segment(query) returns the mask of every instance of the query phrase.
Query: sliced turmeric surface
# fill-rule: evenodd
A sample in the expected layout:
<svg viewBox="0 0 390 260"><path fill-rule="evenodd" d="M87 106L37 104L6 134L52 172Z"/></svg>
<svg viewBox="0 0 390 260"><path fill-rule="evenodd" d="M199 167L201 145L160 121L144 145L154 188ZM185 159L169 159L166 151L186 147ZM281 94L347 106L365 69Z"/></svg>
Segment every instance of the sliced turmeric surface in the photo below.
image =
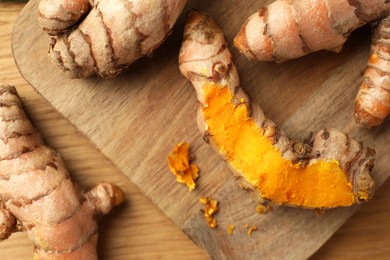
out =
<svg viewBox="0 0 390 260"><path fill-rule="evenodd" d="M348 181L345 172L339 167L339 163L335 160L329 161L320 160L307 166L298 163L294 164L290 161L283 158L280 151L274 147L270 140L263 135L263 130L250 118L248 105L242 100L237 105L233 100L233 96L228 87L222 87L212 84L203 86L203 93L206 104L202 111L208 127L208 131L213 138L214 143L221 153L225 155L230 163L249 183L258 188L264 198L269 199L278 204L305 205L309 207L325 207L348 206L354 203L354 196L352 192L352 185Z"/></svg>
<svg viewBox="0 0 390 260"><path fill-rule="evenodd" d="M195 180L199 177L199 170L197 166L193 164L190 164L189 153L189 143L180 143L175 146L173 152L168 155L169 170L176 176L177 182L186 184L191 192L196 186Z"/></svg>

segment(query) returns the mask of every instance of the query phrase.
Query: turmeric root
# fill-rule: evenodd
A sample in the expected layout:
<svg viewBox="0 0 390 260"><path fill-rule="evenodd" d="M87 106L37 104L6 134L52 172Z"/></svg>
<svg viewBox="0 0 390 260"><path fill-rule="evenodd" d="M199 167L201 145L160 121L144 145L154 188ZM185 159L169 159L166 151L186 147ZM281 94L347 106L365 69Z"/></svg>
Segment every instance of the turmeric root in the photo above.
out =
<svg viewBox="0 0 390 260"><path fill-rule="evenodd" d="M0 148L0 240L6 239L15 229L25 230L34 244L34 259L97 259L96 246L98 235L97 219L100 215L106 214L115 206L119 205L123 200L123 194L119 187L108 183L101 183L87 192L81 191L71 179L59 154L45 145L36 129L31 124L24 113L21 102L14 87L6 86L0 86L0 133L1 137Z"/></svg>
<svg viewBox="0 0 390 260"><path fill-rule="evenodd" d="M367 200L372 196L375 184L370 174L374 161L374 151L351 139L340 131L333 129L320 131L313 139L306 143L297 142L290 139L265 115L258 105L250 102L248 97L240 86L239 77L230 52L221 30L212 19L201 13L191 12L188 16L184 34L184 39L179 58L180 69L184 76L191 81L196 91L200 105L198 111L198 124L201 132L230 165L233 170L252 190L262 203L269 202L278 205L286 205L310 208L330 208L342 206L347 206Z"/></svg>
<svg viewBox="0 0 390 260"><path fill-rule="evenodd" d="M368 61L368 66L363 77L361 86L355 101L355 118L358 125L367 128L380 125L390 112L390 40L390 17L388 16L380 21L374 33L370 57Z"/></svg>
<svg viewBox="0 0 390 260"><path fill-rule="evenodd" d="M38 9L38 18L41 26L49 35L53 35L50 50L52 60L72 77L86 77L96 74L103 78L111 78L117 75L139 58L153 52L164 40L170 32L185 4L186 0L167 0L163 1L151 0L134 0L130 1L120 0L97 0L93 1L83 0L72 1L58 0L41 0Z"/></svg>
<svg viewBox="0 0 390 260"><path fill-rule="evenodd" d="M300 57L309 53L324 49L339 52L351 32L357 28L371 21L379 19L390 12L390 2L382 0L278 0L260 9L260 10L250 17L244 24L234 40L235 46L244 54L248 57L256 60L275 61L279 62Z"/></svg>

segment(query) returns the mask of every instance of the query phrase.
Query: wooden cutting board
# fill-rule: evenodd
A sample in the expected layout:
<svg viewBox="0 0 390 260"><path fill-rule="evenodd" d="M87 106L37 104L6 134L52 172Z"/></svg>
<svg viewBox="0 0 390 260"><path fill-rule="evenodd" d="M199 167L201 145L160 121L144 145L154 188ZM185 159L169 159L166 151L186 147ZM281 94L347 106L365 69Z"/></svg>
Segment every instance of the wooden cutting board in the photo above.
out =
<svg viewBox="0 0 390 260"><path fill-rule="evenodd" d="M13 36L13 49L15 60L22 74L29 83L77 128L169 217L191 238L199 245L206 249L212 258L224 259L293 258L306 258L316 251L345 221L358 207L329 210L318 217L313 211L291 208L278 208L265 215L259 215L255 212L256 204L239 186L227 166L209 146L205 144L196 127L196 111L197 103L194 91L178 70L177 58L184 25L184 15L180 18L172 34L151 59L145 58L137 62L115 80L104 80L94 77L87 79L69 79L51 63L47 54L50 39L40 30L35 16L38 0L31 0L21 13L15 25ZM253 99L259 103L269 116L291 136L302 140L311 131L317 131L324 127L336 127L377 150L375 177L379 186L390 174L390 166L387 162L389 149L385 146L390 142L390 125L389 120L381 127L371 130L358 129L353 122L353 102L368 55L370 33L367 27L354 32L341 54L321 52L281 64L248 61L233 48L233 52L243 85ZM193 8L207 12L223 27L229 43L249 15L262 5L272 1L219 1L193 0L188 2L186 9ZM166 157L176 143L186 141L190 143L192 152L201 171L197 189L190 193L184 185L176 183L174 177L168 170ZM212 196L220 201L220 211L217 216L219 226L216 230L208 229L200 212L199 196ZM258 225L259 229L249 238L246 233L245 224ZM226 230L226 224L234 224L236 228L230 237Z"/></svg>

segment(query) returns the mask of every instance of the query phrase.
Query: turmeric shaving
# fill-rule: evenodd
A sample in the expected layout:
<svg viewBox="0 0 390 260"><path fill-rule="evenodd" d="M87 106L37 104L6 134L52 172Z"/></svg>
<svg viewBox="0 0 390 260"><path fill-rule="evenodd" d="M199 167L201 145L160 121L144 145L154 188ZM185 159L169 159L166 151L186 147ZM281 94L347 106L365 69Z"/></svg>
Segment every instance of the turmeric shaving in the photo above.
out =
<svg viewBox="0 0 390 260"><path fill-rule="evenodd" d="M249 238L251 236L253 232L258 230L258 227L256 226L252 226L248 229L247 234Z"/></svg>
<svg viewBox="0 0 390 260"><path fill-rule="evenodd" d="M193 164L190 164L189 151L189 147L188 143L180 143L175 146L173 152L168 156L169 168L176 177L177 178L177 182L186 184L191 192L196 186L195 181L199 175L199 170L197 166Z"/></svg>
<svg viewBox="0 0 390 260"><path fill-rule="evenodd" d="M218 201L209 197L201 197L200 200L201 203L205 205L203 212L207 225L211 228L216 228L217 226L217 220L212 216L218 212Z"/></svg>
<svg viewBox="0 0 390 260"><path fill-rule="evenodd" d="M256 212L259 214L264 214L270 211L272 211L272 207L268 205L264 205L260 204L256 207Z"/></svg>
<svg viewBox="0 0 390 260"><path fill-rule="evenodd" d="M227 231L229 235L232 235L234 230L235 226L231 224L228 224L227 227Z"/></svg>

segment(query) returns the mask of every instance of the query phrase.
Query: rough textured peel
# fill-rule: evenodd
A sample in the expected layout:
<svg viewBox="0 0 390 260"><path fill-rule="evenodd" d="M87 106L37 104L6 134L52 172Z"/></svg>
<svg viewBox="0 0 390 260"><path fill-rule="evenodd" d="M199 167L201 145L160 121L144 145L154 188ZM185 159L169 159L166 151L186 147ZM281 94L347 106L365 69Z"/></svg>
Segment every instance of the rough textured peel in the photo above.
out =
<svg viewBox="0 0 390 260"><path fill-rule="evenodd" d="M343 133L334 129L324 129L304 144L287 138L255 103L250 103L249 99L240 86L238 75L229 50L221 30L212 19L201 13L191 11L188 16L184 34L184 40L179 57L180 69L184 76L188 78L195 87L200 104L198 112L198 125L206 141L210 142L229 164L233 170L245 184L250 189L255 193L261 202L269 202L280 205L287 205L311 208L331 208L341 206L347 206L367 200L372 196L374 189L374 181L370 174L373 164L374 151L351 139Z"/></svg>
<svg viewBox="0 0 390 260"><path fill-rule="evenodd" d="M381 20L375 30L371 47L371 53L368 61L367 68L363 76L362 84L361 85L355 101L355 119L359 126L366 127L371 127L380 125L390 112L390 17L388 16Z"/></svg>
<svg viewBox="0 0 390 260"><path fill-rule="evenodd" d="M263 7L248 18L237 35L234 41L235 46L244 54L249 58L257 60L274 61L279 62L300 57L309 53L325 49L326 50L340 51L344 43L352 31L361 26L369 22L380 18L389 13L390 9L390 2L383 0L276 0L275 2Z"/></svg>
<svg viewBox="0 0 390 260"><path fill-rule="evenodd" d="M123 194L119 187L108 183L101 183L86 192L81 191L71 179L59 154L45 145L36 129L31 124L23 111L22 104L14 87L6 86L0 86L0 216L0 241L5 239L17 228L26 231L34 246L34 259L97 259L96 246L98 235L97 221L100 215L106 214L115 206L119 205L123 200Z"/></svg>
<svg viewBox="0 0 390 260"><path fill-rule="evenodd" d="M186 0L93 0L74 0L70 1L58 0L41 0L38 10L38 16L41 27L51 35L57 35L52 38L50 53L54 62L72 77L86 77L96 74L101 77L106 78L114 77L125 69L137 59L154 51L164 40L170 32L185 4Z"/></svg>

